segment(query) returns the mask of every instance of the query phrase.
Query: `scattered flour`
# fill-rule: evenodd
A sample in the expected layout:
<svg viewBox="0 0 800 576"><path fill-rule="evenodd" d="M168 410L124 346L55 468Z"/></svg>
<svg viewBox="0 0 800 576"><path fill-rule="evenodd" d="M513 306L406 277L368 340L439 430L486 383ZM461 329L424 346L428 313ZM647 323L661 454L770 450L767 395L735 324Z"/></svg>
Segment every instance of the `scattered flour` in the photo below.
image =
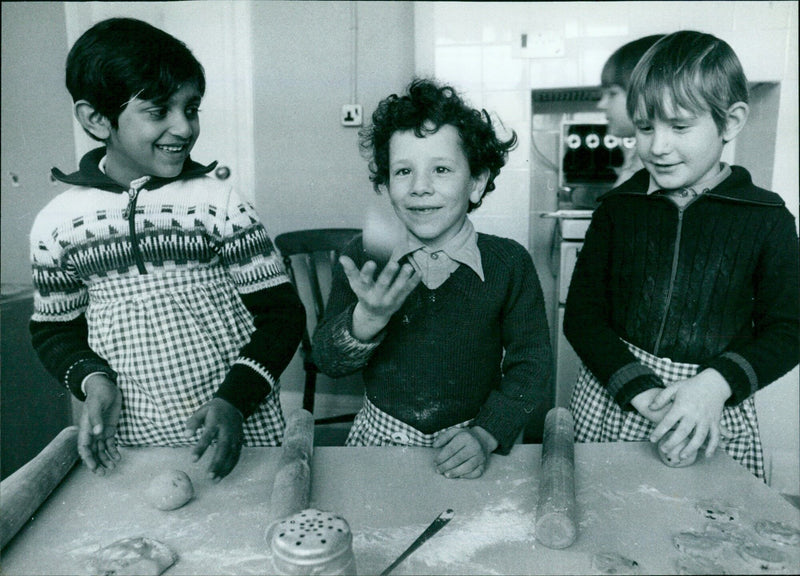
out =
<svg viewBox="0 0 800 576"><path fill-rule="evenodd" d="M524 541L533 544L535 537L535 513L520 514L520 504L509 499L504 500L477 513L464 517L456 516L450 523L415 552L407 561L423 562L430 567L459 564L468 564L478 552L485 548L500 544ZM424 530L425 525L413 528L381 529L374 530L364 529L354 535L354 548L358 559L358 549L370 549L375 552L376 548L387 549L381 554L390 559L398 555Z"/></svg>

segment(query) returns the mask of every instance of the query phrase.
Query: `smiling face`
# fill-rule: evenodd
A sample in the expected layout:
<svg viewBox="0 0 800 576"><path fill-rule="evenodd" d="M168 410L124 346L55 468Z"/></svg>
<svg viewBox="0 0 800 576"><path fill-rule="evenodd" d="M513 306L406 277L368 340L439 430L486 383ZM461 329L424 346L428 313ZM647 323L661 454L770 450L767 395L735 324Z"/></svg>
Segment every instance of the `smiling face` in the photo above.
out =
<svg viewBox="0 0 800 576"><path fill-rule="evenodd" d="M394 132L389 142L389 176L388 191L391 202L398 217L412 235L431 248L439 249L458 233L464 223L470 202L477 203L483 194L489 171L476 177L472 176L467 158L463 150L457 129L451 125L444 125L435 132L418 138L412 130Z"/></svg>
<svg viewBox="0 0 800 576"><path fill-rule="evenodd" d="M602 88L602 96L597 106L599 110L604 111L607 119L608 124L607 129L608 133L620 137L632 137L635 133L635 129L628 115L626 107L626 101L627 93L624 88L617 85L613 85Z"/></svg>
<svg viewBox="0 0 800 576"><path fill-rule="evenodd" d="M667 118L645 118L635 117L637 154L659 187L666 189L677 189L689 187L716 174L720 168L720 160L725 142L731 138L728 127L721 134L709 111L691 112L679 106L670 105L663 107L670 112Z"/></svg>
<svg viewBox="0 0 800 576"><path fill-rule="evenodd" d="M135 97L129 102L119 117L117 129L111 128L109 137L105 140L107 148L107 158L106 171L110 178L127 187L131 181L146 175L168 178L179 175L200 133L198 109L202 95L196 86L188 84L181 87L165 101L141 100Z"/></svg>

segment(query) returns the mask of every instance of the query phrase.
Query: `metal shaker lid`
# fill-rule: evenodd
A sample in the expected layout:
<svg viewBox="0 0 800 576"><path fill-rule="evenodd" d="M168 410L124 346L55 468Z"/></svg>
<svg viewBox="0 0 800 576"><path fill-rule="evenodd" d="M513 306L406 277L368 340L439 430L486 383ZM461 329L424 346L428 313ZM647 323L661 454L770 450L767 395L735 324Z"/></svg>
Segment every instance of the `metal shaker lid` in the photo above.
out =
<svg viewBox="0 0 800 576"><path fill-rule="evenodd" d="M272 530L271 547L276 563L310 567L336 563L352 556L352 536L348 523L340 516L335 514L314 509L306 509L277 523Z"/></svg>

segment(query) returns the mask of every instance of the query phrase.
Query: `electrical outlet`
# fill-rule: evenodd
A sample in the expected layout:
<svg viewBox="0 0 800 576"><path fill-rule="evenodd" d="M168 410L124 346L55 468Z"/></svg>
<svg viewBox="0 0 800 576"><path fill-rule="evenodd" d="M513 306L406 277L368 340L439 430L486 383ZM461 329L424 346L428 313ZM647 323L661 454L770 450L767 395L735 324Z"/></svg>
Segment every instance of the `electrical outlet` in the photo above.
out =
<svg viewBox="0 0 800 576"><path fill-rule="evenodd" d="M362 126L362 106L358 104L347 104L342 106L341 111L341 124L344 126Z"/></svg>

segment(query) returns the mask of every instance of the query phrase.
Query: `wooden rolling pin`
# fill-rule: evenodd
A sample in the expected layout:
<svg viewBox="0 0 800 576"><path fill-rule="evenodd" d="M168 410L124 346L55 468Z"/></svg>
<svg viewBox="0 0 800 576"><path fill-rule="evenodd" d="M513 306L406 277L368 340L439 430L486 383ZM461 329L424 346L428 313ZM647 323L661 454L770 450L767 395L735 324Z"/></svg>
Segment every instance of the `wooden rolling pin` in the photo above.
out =
<svg viewBox="0 0 800 576"><path fill-rule="evenodd" d="M557 406L548 412L545 419L543 438L541 475L535 529L536 540L549 548L560 549L570 546L577 536L577 528L575 507L574 466L574 425L571 411Z"/></svg>
<svg viewBox="0 0 800 576"><path fill-rule="evenodd" d="M0 521L0 549L6 545L31 517L39 507L72 468L78 459L77 441L78 429L75 425L64 429L32 459L0 483L0 495L2 499L2 509Z"/></svg>
<svg viewBox="0 0 800 576"><path fill-rule="evenodd" d="M314 418L311 413L303 409L298 409L287 418L287 425L285 431L281 454L272 489L270 504L270 522L277 521L297 513L307 508L310 500L311 478L311 459L313 452L314 426Z"/></svg>

